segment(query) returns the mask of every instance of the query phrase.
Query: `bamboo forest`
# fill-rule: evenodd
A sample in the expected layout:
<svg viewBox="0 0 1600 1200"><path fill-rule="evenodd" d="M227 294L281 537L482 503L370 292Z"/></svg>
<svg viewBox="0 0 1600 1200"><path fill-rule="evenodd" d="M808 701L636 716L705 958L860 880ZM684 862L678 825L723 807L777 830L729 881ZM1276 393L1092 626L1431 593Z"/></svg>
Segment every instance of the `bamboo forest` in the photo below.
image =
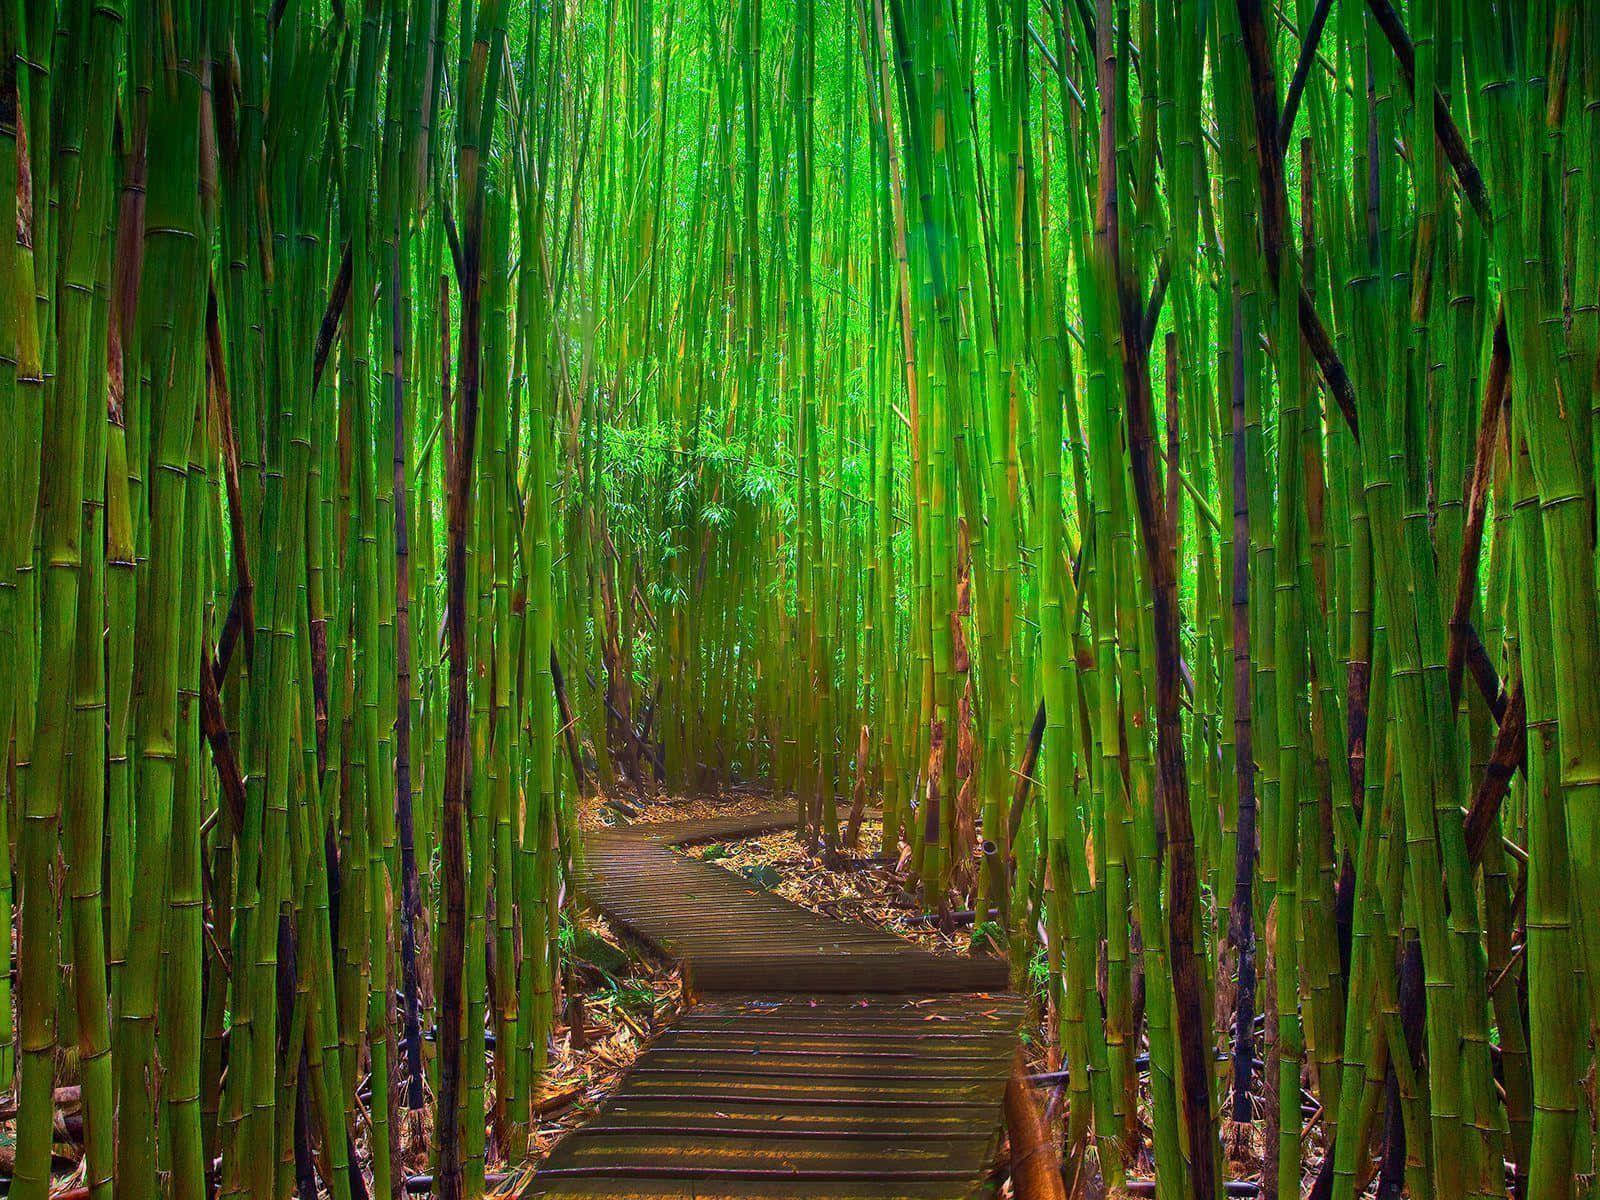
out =
<svg viewBox="0 0 1600 1200"><path fill-rule="evenodd" d="M1583 1200L1600 1196L1600 0L0 0L0 922L0 1190L16 1200L348 1200L505 1197Z"/></svg>

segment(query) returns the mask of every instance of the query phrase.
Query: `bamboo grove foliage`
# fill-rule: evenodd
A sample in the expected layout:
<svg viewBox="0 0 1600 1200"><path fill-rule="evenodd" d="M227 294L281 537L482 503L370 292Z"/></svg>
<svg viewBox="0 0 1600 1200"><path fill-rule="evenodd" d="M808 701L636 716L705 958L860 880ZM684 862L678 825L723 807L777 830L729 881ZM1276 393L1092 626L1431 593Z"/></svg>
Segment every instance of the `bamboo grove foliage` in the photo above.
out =
<svg viewBox="0 0 1600 1200"><path fill-rule="evenodd" d="M15 1041L7 1024L4 1076L19 1078L14 1196L44 1197L50 1180L54 1083L79 1082L90 1196L394 1196L431 1148L443 1194L482 1193L487 1141L512 1160L523 1153L551 1024L565 785L556 772L553 566L556 381L548 344L556 307L547 265L571 178L558 150L572 116L562 87L569 36L559 14L537 13L511 37L504 3L335 6L18 3L6 7L0 101L4 297L0 363L6 505L3 616L7 916L18 910Z"/></svg>
<svg viewBox="0 0 1600 1200"><path fill-rule="evenodd" d="M882 805L881 844L929 913L974 912L974 949L1002 951L1043 1002L1066 1096L1065 1171L1075 1191L1155 1173L1157 1195L1212 1197L1247 1170L1267 1194L1581 1197L1593 1189L1600 855L1600 430L1600 7L1585 0L726 0L413 0L219 5L7 0L1 49L0 313L0 725L7 745L0 906L19 934L0 1075L18 1079L17 1195L46 1194L53 1084L81 1080L92 1194L395 1194L409 1153L430 1155L442 1195L481 1194L489 1158L522 1158L562 980L556 947L581 791L658 782L679 790L761 778L794 800L804 836L829 855L853 852L865 798Z"/></svg>

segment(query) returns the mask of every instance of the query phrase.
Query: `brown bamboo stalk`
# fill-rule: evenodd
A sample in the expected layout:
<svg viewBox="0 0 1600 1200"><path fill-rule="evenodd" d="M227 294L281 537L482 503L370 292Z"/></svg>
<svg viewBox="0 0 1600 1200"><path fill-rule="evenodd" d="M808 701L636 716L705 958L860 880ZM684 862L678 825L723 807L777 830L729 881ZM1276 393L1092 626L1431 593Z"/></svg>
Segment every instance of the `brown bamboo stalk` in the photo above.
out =
<svg viewBox="0 0 1600 1200"><path fill-rule="evenodd" d="M1066 1200L1066 1192L1059 1160L1049 1127L1036 1103L1019 1048L1013 1060L1012 1070L1004 1092L1004 1108L1010 1147L1010 1164L1013 1193L1017 1200Z"/></svg>
<svg viewBox="0 0 1600 1200"><path fill-rule="evenodd" d="M1147 583L1152 597L1155 633L1157 791L1165 820L1168 881L1168 934L1179 1063L1178 1096L1190 1154L1192 1195L1198 1200L1213 1200L1216 1193L1216 1136L1212 1118L1210 1082L1210 1029L1205 1000L1205 963L1195 940L1198 888L1195 841L1181 723L1181 663L1176 554L1165 505L1154 431L1153 397L1142 313L1132 282L1126 278L1120 252L1116 155L1116 62L1107 7L1102 2L1098 53L1101 111L1096 233L1119 319L1125 407L1135 497Z"/></svg>
<svg viewBox="0 0 1600 1200"><path fill-rule="evenodd" d="M1455 594L1448 634L1447 668L1452 697L1459 700L1466 654L1467 632L1478 583L1478 566L1481 553L1491 478L1491 463L1499 433L1501 411L1507 399L1510 357L1503 304L1495 326L1490 365L1481 407L1473 463L1467 489L1467 517L1458 565Z"/></svg>

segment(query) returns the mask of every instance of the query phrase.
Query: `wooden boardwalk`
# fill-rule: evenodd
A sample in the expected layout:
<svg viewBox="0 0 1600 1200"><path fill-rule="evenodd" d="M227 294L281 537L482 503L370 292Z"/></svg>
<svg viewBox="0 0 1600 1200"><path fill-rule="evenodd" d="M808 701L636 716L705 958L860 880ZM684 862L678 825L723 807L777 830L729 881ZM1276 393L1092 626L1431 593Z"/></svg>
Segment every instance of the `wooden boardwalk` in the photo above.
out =
<svg viewBox="0 0 1600 1200"><path fill-rule="evenodd" d="M695 991L840 993L893 992L998 991L1007 987L1007 968L1000 959L937 956L880 930L815 914L757 887L729 871L692 859L672 847L689 843L737 838L794 825L794 815L766 814L591 832L585 839L584 888L588 902L634 934L683 963Z"/></svg>
<svg viewBox="0 0 1600 1200"><path fill-rule="evenodd" d="M583 882L590 904L682 963L703 1001L681 1017L641 1056L594 1120L565 1139L536 1173L527 1196L729 1200L735 1197L891 1198L941 1200L987 1195L1004 1091L1015 1049L1022 1004L1006 989L1006 967L996 959L940 957L880 931L813 914L674 849L679 844L744 837L793 825L793 814L762 814L592 832L587 839Z"/></svg>

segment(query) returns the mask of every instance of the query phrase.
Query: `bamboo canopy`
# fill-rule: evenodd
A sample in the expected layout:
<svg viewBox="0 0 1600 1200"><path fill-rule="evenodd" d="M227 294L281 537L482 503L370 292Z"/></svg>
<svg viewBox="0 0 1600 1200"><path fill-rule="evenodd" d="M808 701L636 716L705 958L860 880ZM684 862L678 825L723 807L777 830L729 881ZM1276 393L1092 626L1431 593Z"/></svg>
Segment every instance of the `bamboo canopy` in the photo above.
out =
<svg viewBox="0 0 1600 1200"><path fill-rule="evenodd" d="M1600 927L1600 4L1589 0L113 0L0 0L0 930L0 1089L15 1100L10 1197L52 1196L57 1088L81 1088L81 1192L95 1199L400 1196L414 1174L453 1200L530 1159L578 909L574 885L596 796L770 787L824 860L875 853L934 921L971 911L973 953L1001 955L1044 1024L1066 1193L1216 1198L1246 1179L1264 1196L1579 1199L1595 1193Z"/></svg>

